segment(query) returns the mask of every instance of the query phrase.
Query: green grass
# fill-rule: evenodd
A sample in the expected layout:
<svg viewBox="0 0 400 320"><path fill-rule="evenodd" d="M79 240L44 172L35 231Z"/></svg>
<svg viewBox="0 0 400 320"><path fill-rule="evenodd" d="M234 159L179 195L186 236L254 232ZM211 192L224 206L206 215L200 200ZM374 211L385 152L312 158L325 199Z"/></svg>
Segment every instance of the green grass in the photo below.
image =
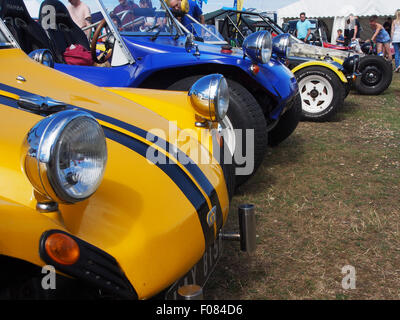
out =
<svg viewBox="0 0 400 320"><path fill-rule="evenodd" d="M278 147L270 150L258 172L240 189L232 201L230 216L226 229L238 230L236 207L243 202L256 204L258 243L257 252L252 256L239 252L238 243L226 243L220 262L205 289L206 298L217 299L400 299L400 104L400 75L394 74L393 85L381 96L362 96L355 93L350 94L343 107L332 121L324 123L303 122L289 138ZM355 267L357 278L355 290L343 290L341 268L348 264Z"/></svg>

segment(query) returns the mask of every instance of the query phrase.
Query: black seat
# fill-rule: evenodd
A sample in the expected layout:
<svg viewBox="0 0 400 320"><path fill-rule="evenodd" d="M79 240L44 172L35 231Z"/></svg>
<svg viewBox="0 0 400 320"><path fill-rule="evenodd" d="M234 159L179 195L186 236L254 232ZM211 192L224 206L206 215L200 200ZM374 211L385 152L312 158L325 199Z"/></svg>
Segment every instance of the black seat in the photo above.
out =
<svg viewBox="0 0 400 320"><path fill-rule="evenodd" d="M46 32L51 41L54 43L54 48L56 56L60 59L67 48L72 44L76 45L79 44L88 50L90 50L89 42L85 33L81 29L72 19L67 9L64 4L57 0L46 0L41 3L39 14L39 23Z"/></svg>
<svg viewBox="0 0 400 320"><path fill-rule="evenodd" d="M25 5L23 0L0 0L0 16L3 20L19 44L22 50L28 54L34 50L39 49L47 49L54 50L45 32L36 21L32 19Z"/></svg>

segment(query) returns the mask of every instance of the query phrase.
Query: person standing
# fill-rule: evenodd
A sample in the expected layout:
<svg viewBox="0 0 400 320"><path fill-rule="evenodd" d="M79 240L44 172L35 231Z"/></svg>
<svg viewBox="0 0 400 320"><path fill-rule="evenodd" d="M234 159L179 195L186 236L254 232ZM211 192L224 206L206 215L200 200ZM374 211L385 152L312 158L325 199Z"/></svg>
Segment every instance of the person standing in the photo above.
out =
<svg viewBox="0 0 400 320"><path fill-rule="evenodd" d="M390 36L386 30L384 29L382 25L377 22L378 18L377 15L374 15L370 17L369 22L371 29L375 31L372 37L371 38L370 42L376 41L377 45L377 51L378 55L382 55L386 57L390 61L392 61L392 56L390 50L390 44L391 40Z"/></svg>
<svg viewBox="0 0 400 320"><path fill-rule="evenodd" d="M312 24L306 19L306 15L304 12L300 13L300 20L297 22L296 27L296 34L297 38L305 42L306 42L311 39L310 38Z"/></svg>
<svg viewBox="0 0 400 320"><path fill-rule="evenodd" d="M349 45L352 41L359 40L360 37L361 27L357 16L356 18L352 13L347 18L346 20L345 31L344 30L345 45Z"/></svg>
<svg viewBox="0 0 400 320"><path fill-rule="evenodd" d="M81 28L88 27L91 23L91 13L89 7L84 3L80 0L69 0L69 4L67 8L71 17L76 24ZM89 40L90 40L91 30L89 29L84 31Z"/></svg>
<svg viewBox="0 0 400 320"><path fill-rule="evenodd" d="M388 17L386 21L385 21L383 25L384 29L389 33L387 34L391 34L392 21L393 22L391 17Z"/></svg>
<svg viewBox="0 0 400 320"><path fill-rule="evenodd" d="M395 52L395 72L400 72L400 9L398 9L395 14L395 20L393 20L391 28L391 36L392 42Z"/></svg>

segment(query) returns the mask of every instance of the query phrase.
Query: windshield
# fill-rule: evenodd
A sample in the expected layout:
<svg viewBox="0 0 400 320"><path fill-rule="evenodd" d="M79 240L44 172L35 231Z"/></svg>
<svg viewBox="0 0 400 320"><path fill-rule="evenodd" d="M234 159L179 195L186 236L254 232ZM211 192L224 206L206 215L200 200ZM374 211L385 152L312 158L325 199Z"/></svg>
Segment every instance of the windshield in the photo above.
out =
<svg viewBox="0 0 400 320"><path fill-rule="evenodd" d="M193 33L196 37L200 37L206 42L225 42L222 35L216 30L215 26L209 25L203 25L196 23L191 24L191 25L193 32Z"/></svg>
<svg viewBox="0 0 400 320"><path fill-rule="evenodd" d="M162 0L100 0L107 12L117 30L123 35L137 35L142 36L161 35L176 35L177 33L181 34L181 31L177 29L173 19L166 10L166 3ZM104 17L97 11L92 14L92 22L96 22L96 20L100 20Z"/></svg>

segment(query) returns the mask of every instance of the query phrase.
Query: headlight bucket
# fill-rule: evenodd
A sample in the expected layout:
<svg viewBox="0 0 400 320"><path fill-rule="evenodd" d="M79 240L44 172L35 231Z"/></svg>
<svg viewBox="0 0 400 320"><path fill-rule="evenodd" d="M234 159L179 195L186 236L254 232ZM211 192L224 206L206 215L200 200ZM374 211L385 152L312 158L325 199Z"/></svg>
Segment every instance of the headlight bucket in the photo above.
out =
<svg viewBox="0 0 400 320"><path fill-rule="evenodd" d="M201 78L195 82L189 91L188 95L190 98L192 104L198 114L202 117L213 122L222 121L227 113L229 106L229 88L226 79L220 74L212 74Z"/></svg>
<svg viewBox="0 0 400 320"><path fill-rule="evenodd" d="M259 63L264 64L268 63L271 57L272 51L272 41L271 34L267 31L260 31L250 35L244 40L243 45L243 51L244 55L248 57L255 63Z"/></svg>
<svg viewBox="0 0 400 320"><path fill-rule="evenodd" d="M39 49L31 52L29 55L30 58L42 64L51 68L54 68L54 57L50 50L46 49Z"/></svg>
<svg viewBox="0 0 400 320"><path fill-rule="evenodd" d="M95 118L86 112L74 110L68 110L53 114L37 123L29 132L25 141L24 159L25 171L35 190L48 199L60 203L74 203L85 200L95 192L102 181L107 160L107 147L103 130Z"/></svg>
<svg viewBox="0 0 400 320"><path fill-rule="evenodd" d="M359 55L354 55L345 59L343 63L343 67L346 71L348 73L354 73L358 70L360 61L360 59Z"/></svg>
<svg viewBox="0 0 400 320"><path fill-rule="evenodd" d="M290 38L290 34L284 33L286 34L282 34L278 35L272 39L272 53L276 54L279 57L283 58L287 58L289 55L289 53L291 45Z"/></svg>

